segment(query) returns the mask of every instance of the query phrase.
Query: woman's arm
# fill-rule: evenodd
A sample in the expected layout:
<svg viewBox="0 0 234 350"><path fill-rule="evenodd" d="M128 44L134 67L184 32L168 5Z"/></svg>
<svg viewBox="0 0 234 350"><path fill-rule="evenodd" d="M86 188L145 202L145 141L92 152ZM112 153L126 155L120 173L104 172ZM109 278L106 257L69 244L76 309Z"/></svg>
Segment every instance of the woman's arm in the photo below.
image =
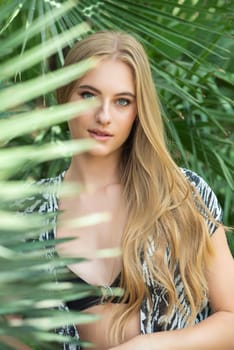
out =
<svg viewBox="0 0 234 350"><path fill-rule="evenodd" d="M207 274L208 285L209 289L209 299L213 314L203 321L196 325L184 329L161 332L138 336L123 344L114 348L116 350L206 350L234 350L234 261L231 255L227 242L224 230L221 226L216 231L212 237L215 254L211 261Z"/></svg>

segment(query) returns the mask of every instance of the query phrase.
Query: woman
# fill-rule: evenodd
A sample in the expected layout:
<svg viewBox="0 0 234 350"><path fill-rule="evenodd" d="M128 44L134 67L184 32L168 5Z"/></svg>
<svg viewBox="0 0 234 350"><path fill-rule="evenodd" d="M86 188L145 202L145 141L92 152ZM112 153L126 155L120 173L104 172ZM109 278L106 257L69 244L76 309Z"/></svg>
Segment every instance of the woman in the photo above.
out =
<svg viewBox="0 0 234 350"><path fill-rule="evenodd" d="M48 211L62 210L61 219L73 218L93 213L107 211L112 215L110 220L91 227L76 229L66 229L59 226L52 233L43 235L43 239L74 237L72 241L58 245L55 249L60 256L81 256L87 258L85 263L68 266L75 279L81 283L102 286L103 297L67 303L66 309L74 309L101 316L100 320L91 324L71 326L58 330L62 334L71 334L83 340L95 343L95 349L142 350L234 349L234 266L221 223L222 213L214 194L204 180L191 171L179 168L172 159L166 147L162 120L147 57L141 45L129 34L110 32L98 32L77 43L66 56L65 66L90 57L98 57L98 65L82 77L57 90L58 103L98 98L99 105L88 110L69 122L71 137L75 139L93 139L95 144L91 151L73 156L69 168L56 178L44 180L55 187L62 182L80 182L85 190L76 198L49 196L46 203L40 203L39 211L46 207ZM96 250L105 248L121 248L122 256L102 259L97 257ZM124 291L123 298L105 298L105 291L111 291L112 286L120 286Z"/></svg>

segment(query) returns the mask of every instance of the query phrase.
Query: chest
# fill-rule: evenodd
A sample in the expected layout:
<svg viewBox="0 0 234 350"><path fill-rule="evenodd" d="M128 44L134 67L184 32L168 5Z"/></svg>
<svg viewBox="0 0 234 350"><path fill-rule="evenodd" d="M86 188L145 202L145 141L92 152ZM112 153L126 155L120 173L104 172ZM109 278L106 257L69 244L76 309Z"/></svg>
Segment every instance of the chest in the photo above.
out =
<svg viewBox="0 0 234 350"><path fill-rule="evenodd" d="M90 284L95 285L110 285L116 277L121 272L122 261L120 253L121 242L127 217L126 209L120 199L119 193L112 193L111 195L87 196L79 198L79 200L65 199L61 200L59 204L60 215L57 223L56 234L56 238L72 238L71 241L59 245L55 248L60 256L77 257L81 257L87 259L81 264L68 265L71 271Z"/></svg>

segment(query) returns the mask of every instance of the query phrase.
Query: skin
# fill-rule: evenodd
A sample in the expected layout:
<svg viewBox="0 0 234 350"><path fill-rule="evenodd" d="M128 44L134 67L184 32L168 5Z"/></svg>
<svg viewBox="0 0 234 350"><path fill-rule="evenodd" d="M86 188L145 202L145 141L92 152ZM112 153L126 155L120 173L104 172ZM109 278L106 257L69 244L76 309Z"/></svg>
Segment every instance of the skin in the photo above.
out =
<svg viewBox="0 0 234 350"><path fill-rule="evenodd" d="M98 98L101 104L69 122L69 127L73 139L93 138L96 142L94 148L88 152L73 157L69 168L66 173L64 181L72 181L82 183L85 189L79 198L60 198L60 209L64 211L63 219L72 218L96 212L108 211L111 215L110 221L86 228L72 230L60 228L57 233L58 238L70 236L77 238L73 241L59 246L58 251L60 255L84 256L90 260L81 264L69 266L71 270L89 283L95 285L111 284L121 270L121 257L101 259L96 256L97 249L120 247L121 238L126 218L124 210L126 206L121 195L122 191L119 179L118 165L121 154L121 149L129 134L137 114L134 80L130 68L124 63L117 60L108 59L102 62L79 81L71 96L71 101L93 98ZM234 334L233 329L234 317L234 264L226 240L224 231L221 226L211 237L215 253L211 260L207 275L209 290L209 297L213 313L210 317L195 326L184 329L167 332L140 335L139 313L135 315L127 326L125 338L123 344L115 347L107 341L107 336L110 325L113 308L124 307L124 305L112 304L100 305L87 309L87 313L98 313L102 318L97 322L77 327L82 341L86 340L96 343L95 350L184 350L222 350L229 350L234 349ZM97 140L89 131L97 128L109 132L112 136L106 140Z"/></svg>

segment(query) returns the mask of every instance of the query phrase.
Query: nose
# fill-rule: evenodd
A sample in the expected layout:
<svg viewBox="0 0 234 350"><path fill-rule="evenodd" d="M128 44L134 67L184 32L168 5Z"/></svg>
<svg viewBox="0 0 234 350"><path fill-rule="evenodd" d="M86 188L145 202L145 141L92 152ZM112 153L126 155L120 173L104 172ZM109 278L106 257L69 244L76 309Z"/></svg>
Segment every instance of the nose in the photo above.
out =
<svg viewBox="0 0 234 350"><path fill-rule="evenodd" d="M110 111L110 106L108 101L102 101L100 106L99 107L96 112L96 120L99 124L103 125L107 125L110 124L111 120Z"/></svg>

